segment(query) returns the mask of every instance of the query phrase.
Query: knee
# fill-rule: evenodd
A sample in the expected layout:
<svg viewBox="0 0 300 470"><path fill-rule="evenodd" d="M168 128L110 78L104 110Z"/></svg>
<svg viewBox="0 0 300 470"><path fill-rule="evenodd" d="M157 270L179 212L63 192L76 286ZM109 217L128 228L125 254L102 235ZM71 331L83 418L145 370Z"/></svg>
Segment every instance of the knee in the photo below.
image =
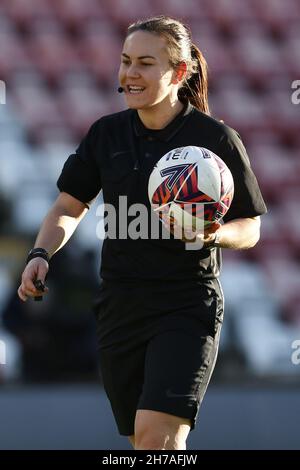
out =
<svg viewBox="0 0 300 470"><path fill-rule="evenodd" d="M135 450L176 450L185 448L185 442L179 442L179 439L174 434L171 429L169 429L166 427L160 427L159 429L155 429L151 426L146 424L141 426L135 435Z"/></svg>
<svg viewBox="0 0 300 470"><path fill-rule="evenodd" d="M186 449L186 441L190 428L190 422L188 420L164 413L150 410L138 410L136 415L135 426L135 450L182 450Z"/></svg>
<svg viewBox="0 0 300 470"><path fill-rule="evenodd" d="M161 432L145 428L136 434L135 441L135 450L161 450L166 449L166 443L167 437Z"/></svg>

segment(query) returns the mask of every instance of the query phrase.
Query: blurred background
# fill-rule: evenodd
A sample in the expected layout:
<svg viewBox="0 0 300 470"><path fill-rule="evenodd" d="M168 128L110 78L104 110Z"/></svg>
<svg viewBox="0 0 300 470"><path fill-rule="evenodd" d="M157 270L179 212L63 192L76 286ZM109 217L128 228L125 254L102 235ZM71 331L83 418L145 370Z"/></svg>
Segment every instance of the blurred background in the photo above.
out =
<svg viewBox="0 0 300 470"><path fill-rule="evenodd" d="M194 40L206 57L210 71L210 103L213 116L238 130L246 146L269 211L262 221L262 237L257 247L248 251L225 251L222 279L226 300L225 319L218 363L200 414L198 428L191 435L189 448L278 448L300 448L296 419L300 409L300 222L298 206L299 189L300 107L295 81L300 79L300 0L138 0L0 0L0 76L2 93L0 104L0 449L129 449L126 439L119 437L102 387L98 369L94 318L90 306L97 289L101 241L95 236L99 218L95 211L101 203L101 194L67 246L54 257L48 280L50 292L45 301L21 303L15 294L28 250L32 247L40 223L57 195L56 181L66 158L72 153L91 124L103 115L125 109L123 98L117 92L117 73L124 34L129 23L149 15L163 14L177 17L190 25ZM4 103L4 83L6 87L6 99Z"/></svg>

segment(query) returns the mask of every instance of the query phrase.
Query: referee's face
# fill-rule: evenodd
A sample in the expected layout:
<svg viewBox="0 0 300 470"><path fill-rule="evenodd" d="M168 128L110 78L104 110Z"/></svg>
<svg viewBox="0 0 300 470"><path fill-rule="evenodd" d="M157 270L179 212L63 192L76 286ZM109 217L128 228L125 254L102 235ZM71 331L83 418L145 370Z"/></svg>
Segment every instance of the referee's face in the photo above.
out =
<svg viewBox="0 0 300 470"><path fill-rule="evenodd" d="M176 73L170 64L165 39L162 37L148 32L140 31L136 31L126 38L121 56L121 62L119 72L119 83L123 87L127 104L129 108L138 109L148 109L162 103L173 102L177 100L177 96L178 84L174 83L174 78Z"/></svg>

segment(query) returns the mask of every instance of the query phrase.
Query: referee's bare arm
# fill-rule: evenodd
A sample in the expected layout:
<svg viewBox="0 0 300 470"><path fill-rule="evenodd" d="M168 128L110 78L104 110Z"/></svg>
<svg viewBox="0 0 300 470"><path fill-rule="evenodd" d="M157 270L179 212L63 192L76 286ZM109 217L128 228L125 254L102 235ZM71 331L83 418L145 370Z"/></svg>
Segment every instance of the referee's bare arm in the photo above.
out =
<svg viewBox="0 0 300 470"><path fill-rule="evenodd" d="M62 192L58 197L46 216L39 231L34 247L44 248L49 253L49 258L62 247L66 244L87 212L88 210L87 206L83 203L69 194ZM28 297L33 297L42 294L34 286L33 282L36 278L44 282L49 267L47 261L42 258L38 257L31 260L26 266L22 275L22 281L18 290L18 294L21 300L26 301ZM44 292L47 293L47 287Z"/></svg>
<svg viewBox="0 0 300 470"><path fill-rule="evenodd" d="M240 218L231 220L227 222L218 229L219 236L219 244L221 248L237 249L248 249L254 247L260 238L260 228L261 222L259 216L248 218Z"/></svg>

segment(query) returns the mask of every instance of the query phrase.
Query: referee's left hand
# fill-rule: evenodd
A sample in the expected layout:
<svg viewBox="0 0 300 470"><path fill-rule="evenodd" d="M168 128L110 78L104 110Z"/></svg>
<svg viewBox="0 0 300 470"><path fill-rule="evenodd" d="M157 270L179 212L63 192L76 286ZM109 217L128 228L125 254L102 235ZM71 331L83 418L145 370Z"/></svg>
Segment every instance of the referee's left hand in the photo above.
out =
<svg viewBox="0 0 300 470"><path fill-rule="evenodd" d="M211 235L217 231L221 226L221 224L217 222L214 222L204 229L204 232L202 231L184 229L177 224L173 216L163 215L163 223L166 228L178 239L186 243L192 243L196 241L196 239L203 242L203 244L210 241Z"/></svg>
<svg viewBox="0 0 300 470"><path fill-rule="evenodd" d="M217 222L213 222L210 226L204 229L204 233L197 233L197 238L203 242L205 245L205 243L210 241L211 239L211 235L217 231L221 226L221 224Z"/></svg>

